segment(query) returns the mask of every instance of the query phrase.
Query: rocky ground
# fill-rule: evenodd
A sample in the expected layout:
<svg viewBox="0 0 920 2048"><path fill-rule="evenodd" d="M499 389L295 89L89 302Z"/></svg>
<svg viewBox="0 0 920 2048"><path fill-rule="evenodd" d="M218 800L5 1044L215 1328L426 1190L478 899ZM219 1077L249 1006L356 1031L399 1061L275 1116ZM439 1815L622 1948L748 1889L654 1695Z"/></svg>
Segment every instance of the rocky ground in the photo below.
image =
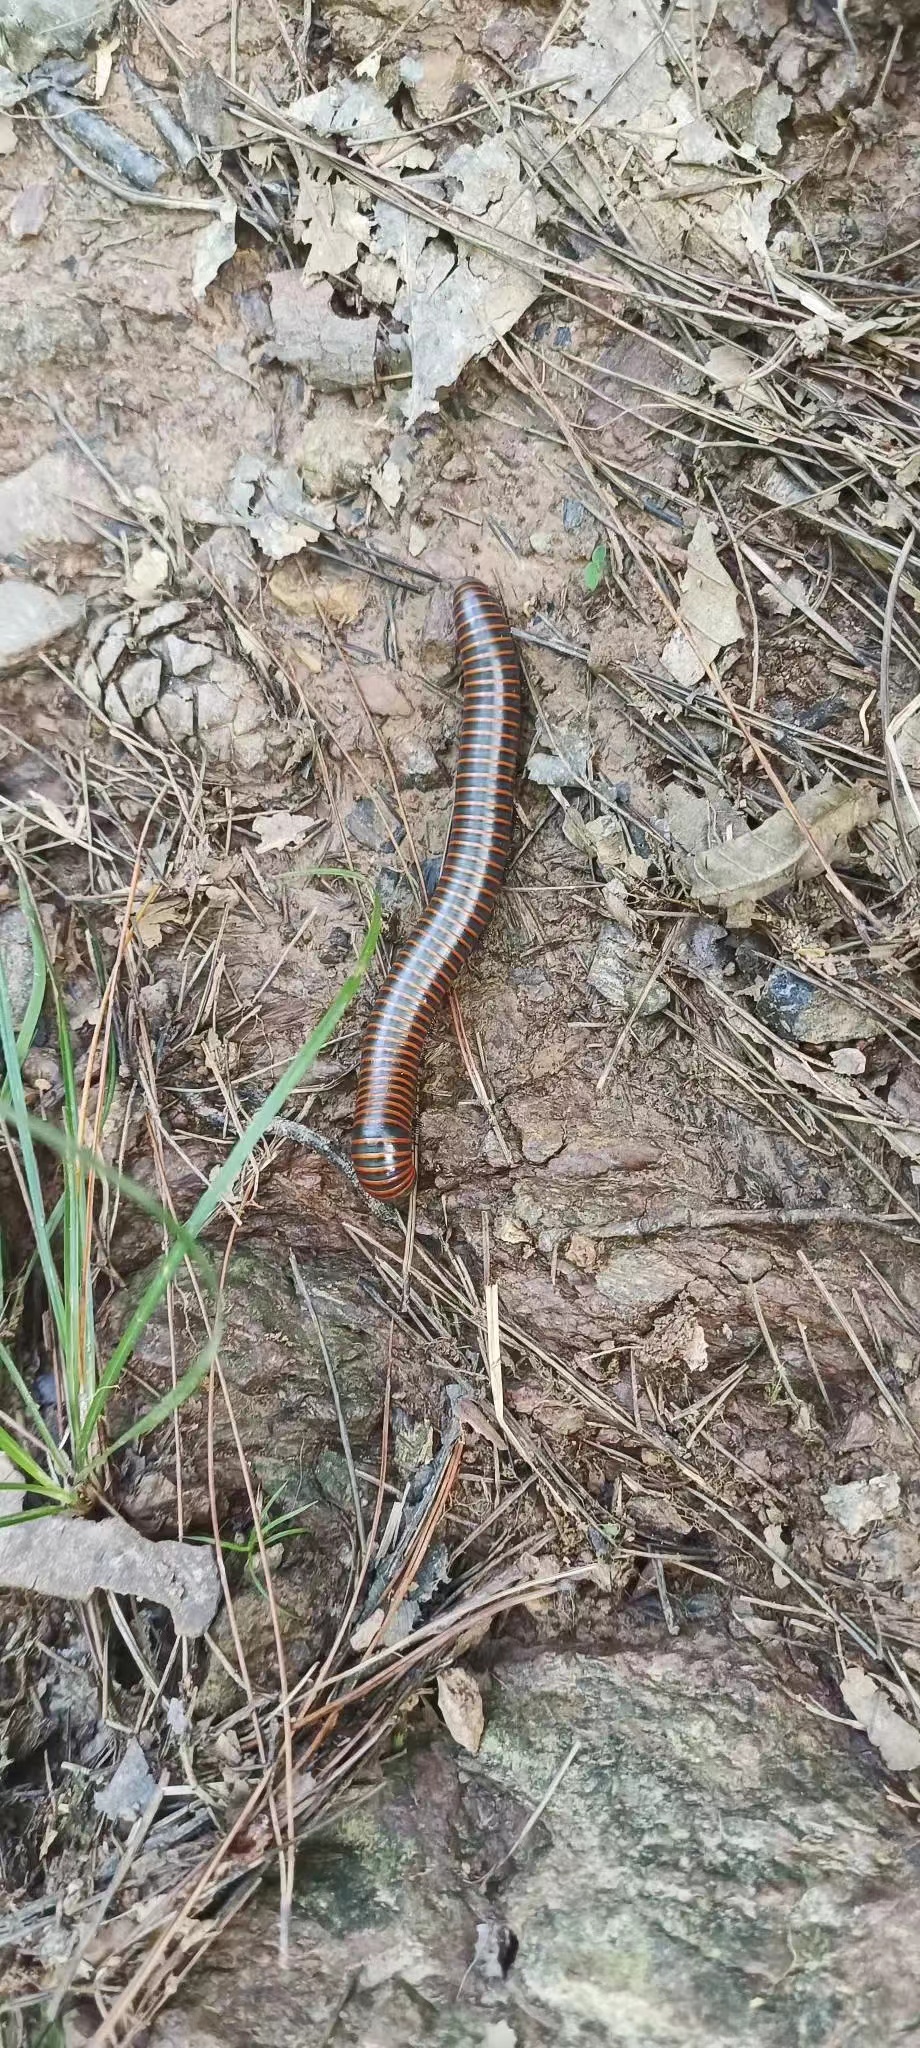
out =
<svg viewBox="0 0 920 2048"><path fill-rule="evenodd" d="M41 1497L4 1468L14 1525L0 1528L4 2043L438 2047L837 2048L910 2038L920 2019L916 1826L920 1773L920 1360L917 848L920 844L917 9L848 0L592 0L559 6L329 0L311 7L0 2L0 955L15 1026L28 1014L36 907L96 1145L106 1158L86 1254L101 1353L111 1357L162 1257L162 1227L123 1179L185 1220L355 967L376 900L385 930L371 970L207 1223L221 1322L191 1258L147 1319L104 1414L110 1458L73 1518L15 1519ZM347 1144L360 1032L383 968L434 881L449 819L459 712L449 589L470 574L502 590L519 643L527 693L515 846L498 913L424 1064L419 1197L408 1218L369 1211L348 1173ZM17 1443L35 1407L62 1442L62 1367L35 1272L20 1147L11 1133L0 1175L5 1341L17 1373L0 1405ZM68 1081L49 997L22 1066L31 1115L60 1125Z"/></svg>

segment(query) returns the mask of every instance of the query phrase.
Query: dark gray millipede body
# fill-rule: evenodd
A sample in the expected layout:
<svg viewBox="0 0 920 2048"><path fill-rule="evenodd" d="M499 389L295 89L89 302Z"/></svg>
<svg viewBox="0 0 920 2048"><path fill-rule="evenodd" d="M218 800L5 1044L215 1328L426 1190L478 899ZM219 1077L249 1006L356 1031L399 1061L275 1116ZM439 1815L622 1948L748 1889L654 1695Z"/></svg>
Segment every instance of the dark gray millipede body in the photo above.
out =
<svg viewBox="0 0 920 2048"><path fill-rule="evenodd" d="M362 1044L352 1139L352 1157L361 1186L380 1201L405 1199L415 1184L415 1126L420 1066L425 1037L433 1017L492 914L509 852L513 821L513 796L520 723L520 671L505 609L498 597L477 581L461 583L454 594L454 622L463 682L463 702L454 803L446 851L438 885L407 945L400 951L377 999Z"/></svg>

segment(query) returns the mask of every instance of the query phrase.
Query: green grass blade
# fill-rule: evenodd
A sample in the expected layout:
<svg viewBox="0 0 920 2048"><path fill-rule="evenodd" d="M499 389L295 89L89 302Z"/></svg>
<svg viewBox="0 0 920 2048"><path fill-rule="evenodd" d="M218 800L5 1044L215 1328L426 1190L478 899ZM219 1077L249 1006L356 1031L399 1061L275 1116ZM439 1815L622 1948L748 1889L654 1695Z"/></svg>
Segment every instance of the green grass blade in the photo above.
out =
<svg viewBox="0 0 920 2048"><path fill-rule="evenodd" d="M206 1251L191 1233L188 1227L181 1224L142 1186L87 1148L76 1147L64 1132L42 1121L26 1116L27 1132L66 1161L75 1160L85 1171L92 1168L96 1176L133 1201L136 1206L158 1223L170 1239L176 1256L173 1272L185 1257L196 1264L208 1291L213 1296L216 1292L216 1280ZM97 1391L79 1431L79 1442L75 1437L75 1461L77 1465L104 1406ZM11 1113L0 1110L0 1123L13 1120Z"/></svg>
<svg viewBox="0 0 920 2048"><path fill-rule="evenodd" d="M0 1528L17 1527L22 1524L52 1517L57 1517L69 1504L67 1500L62 1498L61 1502L55 1501L44 1507L25 1509L10 1515L0 1515Z"/></svg>
<svg viewBox="0 0 920 2048"><path fill-rule="evenodd" d="M207 1255L193 1235L189 1224L183 1225L143 1185L112 1165L101 1155L89 1148L74 1145L65 1132L42 1120L26 1114L24 1121L30 1136L64 1160L75 1159L85 1171L91 1169L97 1177L126 1197L180 1242L180 1255L187 1255L206 1267L211 1267ZM0 1110L0 1126L14 1121L10 1112ZM59 1220L61 1206L60 1202L52 1213L52 1220Z"/></svg>
<svg viewBox="0 0 920 2048"><path fill-rule="evenodd" d="M0 1425L0 1454L4 1454L32 1489L55 1498L62 1498L61 1489L53 1486L46 1474L20 1441L9 1432L4 1426Z"/></svg>
<svg viewBox="0 0 920 2048"><path fill-rule="evenodd" d="M209 1341L192 1364L160 1398L156 1401L108 1447L105 1453L87 1469L90 1475L105 1461L127 1445L144 1437L166 1420L196 1392L209 1372L219 1348L221 1331L217 1321Z"/></svg>
<svg viewBox="0 0 920 2048"><path fill-rule="evenodd" d="M91 1291L82 1287L88 1231L91 1227L86 1176L78 1158L80 1111L68 1017L57 978L51 976L62 1080L64 1130L73 1150L64 1156L62 1279L65 1327L61 1350L66 1410L72 1440L76 1442L82 1418L94 1390L91 1349L87 1342L88 1319L91 1315Z"/></svg>
<svg viewBox="0 0 920 2048"><path fill-rule="evenodd" d="M64 1310L61 1289L47 1228L40 1176L30 1129L32 1122L27 1109L5 971L0 960L0 1043L6 1074L6 1086L0 1100L0 1119L13 1125L18 1139L29 1208L31 1229L42 1270L53 1320L60 1338L63 1332Z"/></svg>
<svg viewBox="0 0 920 2048"><path fill-rule="evenodd" d="M53 1463L64 1478L68 1477L67 1461L44 1421L40 1407L18 1368L12 1353L0 1338L0 1371L4 1371L17 1392L35 1433L40 1437Z"/></svg>
<svg viewBox="0 0 920 2048"><path fill-rule="evenodd" d="M196 1240L215 1211L229 1195L239 1175L291 1093L300 1084L332 1034L356 994L376 950L382 923L380 904L375 900L368 930L356 966L310 1036L255 1115L200 1198L181 1235ZM101 1375L97 1391L84 1420L80 1448L84 1448L147 1323L156 1310L186 1254L184 1243L176 1239L162 1260Z"/></svg>
<svg viewBox="0 0 920 2048"><path fill-rule="evenodd" d="M47 978L47 953L44 935L33 896L24 876L18 875L20 904L29 926L32 955L32 985L24 1016L17 1037L17 1050L21 1066L32 1046L44 1003Z"/></svg>

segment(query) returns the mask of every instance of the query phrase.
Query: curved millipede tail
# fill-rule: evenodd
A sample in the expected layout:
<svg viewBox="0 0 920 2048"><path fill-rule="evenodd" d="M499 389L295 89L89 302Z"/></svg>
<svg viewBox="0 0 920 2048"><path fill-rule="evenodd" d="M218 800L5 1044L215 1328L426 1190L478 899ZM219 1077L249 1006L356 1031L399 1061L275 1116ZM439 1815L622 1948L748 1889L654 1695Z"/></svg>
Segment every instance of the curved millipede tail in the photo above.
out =
<svg viewBox="0 0 920 2048"><path fill-rule="evenodd" d="M407 1197L415 1183L415 1128L420 1067L425 1037L432 1019L492 914L507 860L513 824L513 796L520 723L520 673L506 612L500 599L478 581L458 585L454 597L454 623L463 683L463 702L453 811L439 883L408 943L398 955L375 1004L362 1043L352 1140L352 1157L361 1187L379 1200L397 1202Z"/></svg>

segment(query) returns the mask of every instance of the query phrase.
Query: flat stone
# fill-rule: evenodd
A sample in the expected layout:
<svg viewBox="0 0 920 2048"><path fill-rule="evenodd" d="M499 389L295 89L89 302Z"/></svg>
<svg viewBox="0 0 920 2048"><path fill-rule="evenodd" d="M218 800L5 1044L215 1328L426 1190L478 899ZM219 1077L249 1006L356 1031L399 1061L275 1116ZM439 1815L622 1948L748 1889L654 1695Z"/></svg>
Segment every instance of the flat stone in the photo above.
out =
<svg viewBox="0 0 920 2048"><path fill-rule="evenodd" d="M789 1042L819 1045L847 1044L856 1039L871 1039L879 1036L883 1028L880 1022L844 991L816 985L789 968L777 966L771 972L755 1005L758 1016L771 1029Z"/></svg>
<svg viewBox="0 0 920 2048"><path fill-rule="evenodd" d="M822 1496L822 1502L829 1516L851 1537L857 1537L875 1524L895 1514L900 1506L900 1484L897 1474L889 1472L878 1474L868 1479L832 1485Z"/></svg>
<svg viewBox="0 0 920 2048"><path fill-rule="evenodd" d="M266 358L300 369L318 391L354 390L374 384L378 319L354 319L343 317L334 310L332 285L324 279L306 288L300 271L290 270L270 273L267 281L271 292L273 337L266 347Z"/></svg>
<svg viewBox="0 0 920 2048"><path fill-rule="evenodd" d="M133 629L134 640L146 641L156 634L165 633L187 617L188 606L180 600L170 600L141 615Z"/></svg>
<svg viewBox="0 0 920 2048"><path fill-rule="evenodd" d="M556 735L559 749L552 751L536 751L528 758L526 769L528 779L538 786L561 788L576 787L584 783L587 774L589 749L587 739L583 732L573 731L568 733L561 732Z"/></svg>
<svg viewBox="0 0 920 2048"><path fill-rule="evenodd" d="M860 1569L873 1585L888 1586L903 1583L912 1578L920 1566L920 1533L911 1527L894 1526L878 1529L867 1537L860 1550Z"/></svg>
<svg viewBox="0 0 920 2048"><path fill-rule="evenodd" d="M208 583L213 579L237 607L244 608L255 602L259 595L260 580L254 547L248 534L241 528L217 527L195 552L193 563Z"/></svg>
<svg viewBox="0 0 920 2048"><path fill-rule="evenodd" d="M123 1756L106 1786L95 1792L93 1801L96 1811L112 1822L130 1822L136 1819L149 1803L156 1789L156 1784L138 1739L132 1737L128 1742Z"/></svg>
<svg viewBox="0 0 920 2048"><path fill-rule="evenodd" d="M351 807L344 821L347 835L359 845L375 852L385 851L404 836L402 825L388 813L385 805L375 803L368 797L362 797Z"/></svg>
<svg viewBox="0 0 920 2048"><path fill-rule="evenodd" d="M215 651L209 646L183 638L173 633L166 633L157 644L158 650L162 655L171 674L176 677L182 677L209 665Z"/></svg>
<svg viewBox="0 0 920 2048"><path fill-rule="evenodd" d="M57 596L43 586L20 579L12 578L0 583L0 673L11 671L27 663L45 648L76 627L83 615L83 600L75 595Z"/></svg>
<svg viewBox="0 0 920 2048"><path fill-rule="evenodd" d="M104 34L115 13L115 0L0 0L0 60L27 75L47 54L60 52L79 57L90 37Z"/></svg>
<svg viewBox="0 0 920 2048"><path fill-rule="evenodd" d="M101 681L105 681L114 671L121 659L127 646L129 635L129 627L126 620L124 623L117 622L112 625L95 654L95 664L97 675Z"/></svg>
<svg viewBox="0 0 920 2048"><path fill-rule="evenodd" d="M441 779L441 771L436 755L426 742L409 734L397 734L392 741L390 749L400 786L427 789L435 787Z"/></svg>
<svg viewBox="0 0 920 2048"><path fill-rule="evenodd" d="M676 1298L691 1277L688 1271L663 1255L639 1244L622 1250L607 1259L596 1275L596 1286L617 1317L627 1322L636 1317L664 1307Z"/></svg>
<svg viewBox="0 0 920 2048"><path fill-rule="evenodd" d="M400 686L398 672L395 668L379 665L368 665L355 669L355 680L359 692L370 713L380 717L405 717L411 714L411 704Z"/></svg>
<svg viewBox="0 0 920 2048"><path fill-rule="evenodd" d="M0 302L0 375L10 378L52 362L72 364L95 360L109 345L99 317L81 301L40 290L26 298L4 297Z"/></svg>
<svg viewBox="0 0 920 2048"><path fill-rule="evenodd" d="M637 944L621 926L609 925L601 934L588 976L589 985L605 999L616 1013L624 1016L633 1011L653 966L652 956L642 954ZM666 1008L669 1002L669 992L657 981L646 992L641 1001L640 1015L648 1017Z"/></svg>
<svg viewBox="0 0 920 2048"><path fill-rule="evenodd" d="M168 737L179 743L190 740L194 736L195 724L194 695L189 686L180 682L167 689L159 699L156 705L147 712L144 722L153 737L161 740Z"/></svg>
<svg viewBox="0 0 920 2048"><path fill-rule="evenodd" d="M547 1116L531 1115L520 1113L518 1121L522 1154L527 1161L534 1164L543 1164L561 1151L565 1141L565 1126L560 1120Z"/></svg>
<svg viewBox="0 0 920 2048"><path fill-rule="evenodd" d="M26 562L40 550L75 542L94 543L98 538L74 504L75 497L92 504L100 504L105 495L101 480L65 453L50 452L21 470L0 480L0 559Z"/></svg>
<svg viewBox="0 0 920 2048"><path fill-rule="evenodd" d="M848 1730L815 1717L771 1652L704 1631L668 1643L652 1628L640 1647L604 1653L520 1650L495 1661L480 1753L459 1759L446 1734L391 1762L374 1799L336 1821L301 1856L291 1912L288 1968L277 1969L277 1899L266 1885L150 2025L149 2048L280 2048L332 2039L340 2048L548 2048L853 2048L895 2041L920 2004L920 1907L913 1828L863 1761ZM520 1832L553 1785L552 1798L524 1841ZM790 1967L790 1930L801 1967ZM481 1879L498 1862L487 1893Z"/></svg>
<svg viewBox="0 0 920 2048"><path fill-rule="evenodd" d="M716 921L700 917L688 917L677 940L672 957L677 965L695 978L705 981L709 980L721 983L730 960L727 935L724 927Z"/></svg>
<svg viewBox="0 0 920 2048"><path fill-rule="evenodd" d="M140 659L129 665L120 675L118 685L122 700L133 718L138 718L156 702L159 695L162 667L159 657L152 656Z"/></svg>

